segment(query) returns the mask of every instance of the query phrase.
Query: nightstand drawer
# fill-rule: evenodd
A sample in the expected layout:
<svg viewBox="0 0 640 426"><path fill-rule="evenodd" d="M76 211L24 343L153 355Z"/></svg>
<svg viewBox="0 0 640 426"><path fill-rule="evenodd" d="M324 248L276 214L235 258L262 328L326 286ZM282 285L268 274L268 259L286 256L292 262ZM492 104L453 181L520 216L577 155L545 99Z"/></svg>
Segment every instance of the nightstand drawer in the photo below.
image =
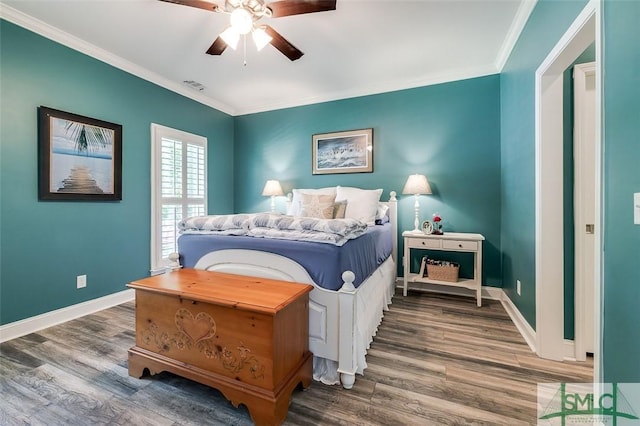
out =
<svg viewBox="0 0 640 426"><path fill-rule="evenodd" d="M419 238L408 238L407 243L409 248L428 249L432 248L436 249L440 248L440 240L435 239Z"/></svg>
<svg viewBox="0 0 640 426"><path fill-rule="evenodd" d="M478 243L475 241L453 240L443 240L443 249L450 249L454 250L461 249L474 251L478 251Z"/></svg>

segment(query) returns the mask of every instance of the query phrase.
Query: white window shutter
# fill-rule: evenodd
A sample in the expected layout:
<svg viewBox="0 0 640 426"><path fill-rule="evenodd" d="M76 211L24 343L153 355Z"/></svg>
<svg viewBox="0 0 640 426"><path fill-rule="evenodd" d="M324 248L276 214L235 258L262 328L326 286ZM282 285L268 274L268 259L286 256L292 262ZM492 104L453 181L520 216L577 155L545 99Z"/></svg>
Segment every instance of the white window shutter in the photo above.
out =
<svg viewBox="0 0 640 426"><path fill-rule="evenodd" d="M203 137L152 124L152 208L151 273L162 272L169 264L168 257L170 253L177 252L178 224L182 219L192 216L206 215L207 209L207 173L206 154L207 140Z"/></svg>

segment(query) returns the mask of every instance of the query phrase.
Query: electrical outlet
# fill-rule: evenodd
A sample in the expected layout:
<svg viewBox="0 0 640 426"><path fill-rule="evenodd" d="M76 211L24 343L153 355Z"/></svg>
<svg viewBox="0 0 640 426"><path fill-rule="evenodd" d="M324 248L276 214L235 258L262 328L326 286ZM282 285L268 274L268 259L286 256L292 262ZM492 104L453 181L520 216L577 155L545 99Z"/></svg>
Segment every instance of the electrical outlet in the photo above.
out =
<svg viewBox="0 0 640 426"><path fill-rule="evenodd" d="M640 225L640 193L634 193L634 224Z"/></svg>
<svg viewBox="0 0 640 426"><path fill-rule="evenodd" d="M85 275L81 275L77 276L77 287L78 289L86 287L87 283L87 276Z"/></svg>
<svg viewBox="0 0 640 426"><path fill-rule="evenodd" d="M518 295L520 296L521 294L521 282L522 281L518 280L516 282L516 290Z"/></svg>

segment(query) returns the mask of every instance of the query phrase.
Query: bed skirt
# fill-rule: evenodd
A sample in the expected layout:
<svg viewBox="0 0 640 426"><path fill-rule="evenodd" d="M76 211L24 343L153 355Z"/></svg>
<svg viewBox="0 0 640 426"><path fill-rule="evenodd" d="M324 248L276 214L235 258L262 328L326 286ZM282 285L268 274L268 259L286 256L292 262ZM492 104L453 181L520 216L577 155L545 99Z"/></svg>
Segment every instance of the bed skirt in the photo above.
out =
<svg viewBox="0 0 640 426"><path fill-rule="evenodd" d="M396 267L392 257L389 257L365 282L358 287L356 298L356 347L357 373L361 375L367 367L366 360L366 354L386 311L391 303L395 291ZM340 384L340 373L338 369L338 362L324 358L314 356L313 365L313 379L329 385Z"/></svg>

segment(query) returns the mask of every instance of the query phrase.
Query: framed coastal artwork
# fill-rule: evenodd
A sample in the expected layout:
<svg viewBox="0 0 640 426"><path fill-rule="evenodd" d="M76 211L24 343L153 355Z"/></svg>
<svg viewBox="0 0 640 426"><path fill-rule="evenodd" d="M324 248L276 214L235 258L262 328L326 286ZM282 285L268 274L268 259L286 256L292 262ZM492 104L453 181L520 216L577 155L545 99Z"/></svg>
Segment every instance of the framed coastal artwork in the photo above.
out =
<svg viewBox="0 0 640 426"><path fill-rule="evenodd" d="M373 172L373 128L347 131L312 135L312 174L364 173Z"/></svg>
<svg viewBox="0 0 640 426"><path fill-rule="evenodd" d="M41 106L38 110L39 122L39 200L78 200L109 201L122 200L122 126L104 121Z"/></svg>

